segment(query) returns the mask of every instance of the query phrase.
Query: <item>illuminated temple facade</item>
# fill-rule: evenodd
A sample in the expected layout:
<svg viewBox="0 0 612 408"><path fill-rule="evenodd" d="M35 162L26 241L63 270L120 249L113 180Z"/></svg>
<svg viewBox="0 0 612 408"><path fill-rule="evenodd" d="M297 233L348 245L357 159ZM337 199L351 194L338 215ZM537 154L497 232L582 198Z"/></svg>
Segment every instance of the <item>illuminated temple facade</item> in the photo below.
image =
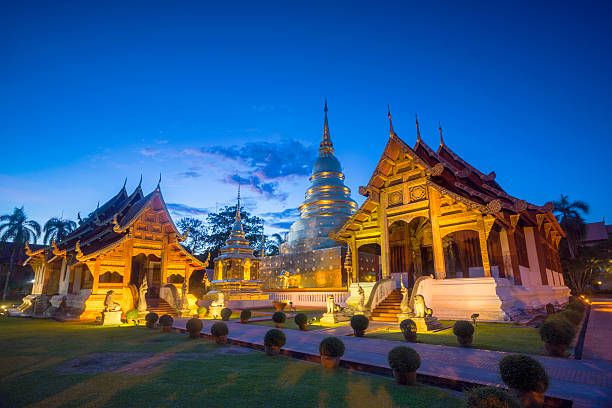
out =
<svg viewBox="0 0 612 408"><path fill-rule="evenodd" d="M28 251L28 262L36 272L32 292L27 301L32 303L28 313L49 315L60 314L89 319L100 317L107 294L112 289L114 301L120 305L124 313L136 307L142 283L146 280L146 302L150 311L160 307L173 314L180 305L180 294L184 281L188 282L193 271L203 269L208 265L190 254L180 243L186 238L179 233L170 216L158 184L154 191L145 196L140 185L129 196L124 186L114 197L91 213L89 217L80 221L79 227L63 240L37 251Z"/></svg>
<svg viewBox="0 0 612 408"><path fill-rule="evenodd" d="M324 108L324 121L323 134L318 156L314 162L310 179L311 185L305 193L305 201L299 206L300 218L292 224L286 240L280 247L280 255L262 258L260 266L260 275L265 289L320 288L340 288L347 285L347 278L343 264L343 256L346 251L346 245L330 238L330 233L339 229L356 211L358 205L351 197L350 189L343 184L345 179L340 162L335 156L328 123L326 102Z"/></svg>
<svg viewBox="0 0 612 408"><path fill-rule="evenodd" d="M421 139L417 122L417 140L415 146L410 146L394 133L389 112L390 137L368 183L358 190L366 199L358 210L338 231L330 233L333 239L343 241L350 246L352 254L352 271L349 282L369 281L372 273L379 273L376 280L401 279L407 287L416 287L440 318L468 318L473 312L488 320L508 320L526 311L542 309L548 302L558 306L567 302L570 290L564 285L558 252L558 245L564 234L552 212L552 203L539 206L511 196L495 180L495 173L484 174L469 164L445 144L440 127L440 145L435 151ZM362 265L361 254L376 255L380 271L372 271L370 265Z"/></svg>

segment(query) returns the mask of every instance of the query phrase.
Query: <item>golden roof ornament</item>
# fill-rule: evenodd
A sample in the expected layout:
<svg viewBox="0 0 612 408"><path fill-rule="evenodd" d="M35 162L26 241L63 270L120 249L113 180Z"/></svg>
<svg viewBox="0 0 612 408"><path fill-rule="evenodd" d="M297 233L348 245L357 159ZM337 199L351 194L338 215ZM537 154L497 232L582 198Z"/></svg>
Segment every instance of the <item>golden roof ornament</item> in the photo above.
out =
<svg viewBox="0 0 612 408"><path fill-rule="evenodd" d="M390 107L388 103L388 116L390 128L390 138L392 138L396 136L396 135L393 128L392 123L392 117L390 111Z"/></svg>
<svg viewBox="0 0 612 408"><path fill-rule="evenodd" d="M322 140L320 144L319 153L320 156L325 156L332 155L334 152L333 145L331 141L328 122L327 111L328 111L327 104L327 99L325 99L324 110L324 125L323 136Z"/></svg>
<svg viewBox="0 0 612 408"><path fill-rule="evenodd" d="M417 137L417 142L420 142L421 140L420 130L419 125L418 118L418 114L415 114L416 127Z"/></svg>
<svg viewBox="0 0 612 408"><path fill-rule="evenodd" d="M444 146L444 143L442 130L440 120L438 124L439 126L440 143L441 146Z"/></svg>

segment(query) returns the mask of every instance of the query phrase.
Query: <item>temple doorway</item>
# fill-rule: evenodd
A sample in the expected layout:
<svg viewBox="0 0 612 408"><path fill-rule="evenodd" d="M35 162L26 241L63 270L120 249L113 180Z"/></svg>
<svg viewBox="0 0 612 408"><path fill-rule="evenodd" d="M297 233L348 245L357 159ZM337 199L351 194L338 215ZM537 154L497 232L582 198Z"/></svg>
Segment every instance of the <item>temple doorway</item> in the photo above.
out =
<svg viewBox="0 0 612 408"><path fill-rule="evenodd" d="M454 232L443 237L442 242L443 244L446 278L459 278L480 277L484 276L484 272L478 232L470 230L463 230Z"/></svg>
<svg viewBox="0 0 612 408"><path fill-rule="evenodd" d="M159 296L160 287L162 286L161 259L151 254L147 256L144 254L139 254L132 257L132 266L130 279L130 283L134 284L136 287L140 287L143 280L146 276L148 288L146 298L158 298Z"/></svg>
<svg viewBox="0 0 612 408"><path fill-rule="evenodd" d="M434 268L432 244L432 233L431 224L428 218L424 217L417 217L408 222L402 220L393 222L389 228L389 236L390 272L393 274L406 274L408 287L412 287L418 277L433 274Z"/></svg>

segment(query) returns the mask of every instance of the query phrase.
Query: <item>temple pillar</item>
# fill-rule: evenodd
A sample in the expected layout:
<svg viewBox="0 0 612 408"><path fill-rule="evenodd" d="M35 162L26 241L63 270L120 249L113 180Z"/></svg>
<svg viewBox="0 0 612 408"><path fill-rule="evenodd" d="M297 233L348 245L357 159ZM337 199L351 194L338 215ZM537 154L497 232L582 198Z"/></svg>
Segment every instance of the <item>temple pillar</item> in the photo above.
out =
<svg viewBox="0 0 612 408"><path fill-rule="evenodd" d="M79 293L81 286L83 271L82 265L78 264L80 265L74 267L74 279L73 284L72 293L77 294Z"/></svg>
<svg viewBox="0 0 612 408"><path fill-rule="evenodd" d="M534 235L535 241L538 260L539 268L541 277L542 285L549 285L548 278L546 271L546 256L547 258L546 249L546 245L539 229L534 229Z"/></svg>
<svg viewBox="0 0 612 408"><path fill-rule="evenodd" d="M536 241L535 234L535 229L532 227L525 227L524 229L525 241L527 252L530 271L531 275L529 281L530 282L535 282L536 286L540 286L543 284L542 277L542 272L540 269L540 263L538 259L538 254Z"/></svg>
<svg viewBox="0 0 612 408"><path fill-rule="evenodd" d="M46 265L43 261L41 264L36 270L35 275L35 281L33 285L32 294L36 295L40 295L44 293L43 289L45 285Z"/></svg>
<svg viewBox="0 0 612 408"><path fill-rule="evenodd" d="M124 245L124 261L125 259L123 278L123 286L126 287L130 284L131 280L132 263L133 241L132 239L127 239Z"/></svg>
<svg viewBox="0 0 612 408"><path fill-rule="evenodd" d="M517 285L522 285L520 266L518 262L518 256L516 248L516 244L515 229L510 227L506 232L510 258L512 265L512 271L514 279L514 283Z"/></svg>
<svg viewBox="0 0 612 408"><path fill-rule="evenodd" d="M428 187L429 193L429 216L432 229L432 244L434 264L434 271L436 279L444 279L446 275L445 271L443 247L441 234L439 226L439 218L441 214L440 207L440 193L435 189L431 187Z"/></svg>
<svg viewBox="0 0 612 408"><path fill-rule="evenodd" d="M349 244L351 246L352 268L352 278L350 283L359 281L359 258L358 249L355 236L353 235Z"/></svg>
<svg viewBox="0 0 612 408"><path fill-rule="evenodd" d="M60 277L60 281L58 289L58 294L63 295L67 294L68 292L70 278L70 274L71 272L70 267L67 263L67 260L64 256L62 263L62 267Z"/></svg>
<svg viewBox="0 0 612 408"><path fill-rule="evenodd" d="M101 263L101 260L99 256L95 261L94 263L94 267L92 273L93 282L92 283L92 294L98 294L99 279Z"/></svg>
<svg viewBox="0 0 612 408"><path fill-rule="evenodd" d="M165 235L163 238L162 246L161 259L161 286L163 287L167 282L167 269L169 257L170 250L170 246L168 243L168 237Z"/></svg>
<svg viewBox="0 0 612 408"><path fill-rule="evenodd" d="M512 261L511 252L509 244L508 234L506 229L502 229L499 235L502 254L506 278L514 282L514 272L515 270Z"/></svg>
<svg viewBox="0 0 612 408"><path fill-rule="evenodd" d="M478 227L479 243L482 261L483 268L485 277L490 277L491 273L489 257L487 245L488 232L490 231L490 226L487 225L487 220L485 220L485 217L479 217L478 222Z"/></svg>
<svg viewBox="0 0 612 408"><path fill-rule="evenodd" d="M382 279L390 278L390 270L388 226L386 210L387 206L387 193L384 191L380 191L380 198L378 208L378 213L379 227L381 231L381 253L382 269L381 273Z"/></svg>

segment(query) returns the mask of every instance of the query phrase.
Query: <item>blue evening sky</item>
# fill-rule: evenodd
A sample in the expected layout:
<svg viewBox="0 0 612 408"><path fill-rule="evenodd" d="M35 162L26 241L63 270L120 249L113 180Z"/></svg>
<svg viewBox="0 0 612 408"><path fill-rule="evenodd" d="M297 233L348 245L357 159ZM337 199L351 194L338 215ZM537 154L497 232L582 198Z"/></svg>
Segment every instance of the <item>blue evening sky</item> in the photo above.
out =
<svg viewBox="0 0 612 408"><path fill-rule="evenodd" d="M391 106L394 128L400 137L411 144L415 142L414 114L418 112L422 136L434 149L438 147L437 122L441 121L447 144L482 172L496 171L498 181L510 194L539 205L565 194L591 204L590 222L612 217L610 191L612 34L610 2L430 2L303 2L301 7L282 2L109 2L7 2L3 3L0 30L0 131L3 153L0 163L0 214L24 204L27 214L42 223L54 215L75 219L77 211L87 214L118 191L127 176L129 192L143 173L145 194L152 190L162 172L162 191L176 218L189 214L200 215L235 201L236 180L241 178L247 209L266 217L268 234L288 225L304 197L309 169L322 134L324 97L328 98L331 136L354 198L362 203L357 186L366 184L388 139L387 103Z"/></svg>

